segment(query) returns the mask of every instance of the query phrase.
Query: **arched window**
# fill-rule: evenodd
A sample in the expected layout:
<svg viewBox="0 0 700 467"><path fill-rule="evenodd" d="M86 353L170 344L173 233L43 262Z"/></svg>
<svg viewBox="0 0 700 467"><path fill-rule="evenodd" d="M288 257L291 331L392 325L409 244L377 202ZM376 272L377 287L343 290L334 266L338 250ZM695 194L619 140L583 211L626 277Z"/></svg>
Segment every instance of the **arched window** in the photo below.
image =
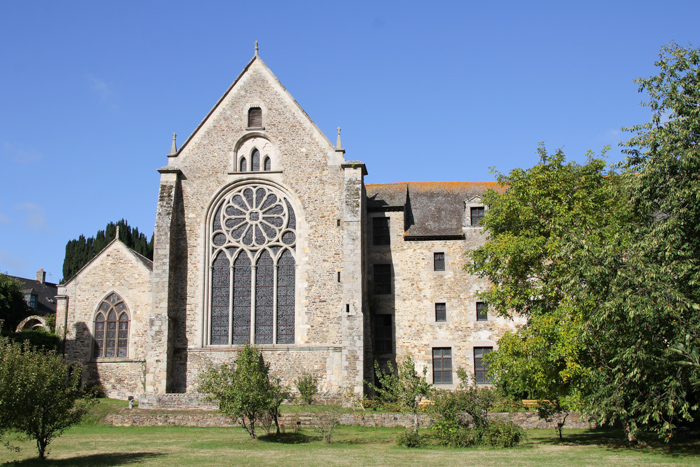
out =
<svg viewBox="0 0 700 467"><path fill-rule="evenodd" d="M262 170L267 171L271 171L271 161L269 157L265 157L264 160L264 165L263 163L264 169Z"/></svg>
<svg viewBox="0 0 700 467"><path fill-rule="evenodd" d="M121 297L117 293L113 293L101 302L94 320L94 358L126 358L128 354L129 320L128 308Z"/></svg>
<svg viewBox="0 0 700 467"><path fill-rule="evenodd" d="M260 171L260 154L258 150L254 149L251 156L251 171L255 172Z"/></svg>
<svg viewBox="0 0 700 467"><path fill-rule="evenodd" d="M241 158L240 163L239 170L240 172L244 172L247 171L247 163L246 158Z"/></svg>
<svg viewBox="0 0 700 467"><path fill-rule="evenodd" d="M262 109L258 107L253 107L249 109L248 116L248 127L253 128L262 128Z"/></svg>
<svg viewBox="0 0 700 467"><path fill-rule="evenodd" d="M225 196L215 209L211 229L211 242L209 336L209 345L238 345L247 343L264 344L295 344L295 270L296 218L288 198L277 190L265 185L248 185L234 190Z"/></svg>

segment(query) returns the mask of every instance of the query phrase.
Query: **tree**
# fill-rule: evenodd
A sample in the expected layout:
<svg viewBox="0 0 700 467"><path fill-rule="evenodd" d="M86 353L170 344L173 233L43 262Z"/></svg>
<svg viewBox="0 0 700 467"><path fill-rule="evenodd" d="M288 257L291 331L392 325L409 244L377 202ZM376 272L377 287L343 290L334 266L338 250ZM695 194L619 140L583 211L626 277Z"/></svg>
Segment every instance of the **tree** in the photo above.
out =
<svg viewBox="0 0 700 467"><path fill-rule="evenodd" d="M218 369L212 365L200 378L199 391L207 395L207 399L218 401L220 410L223 414L239 421L252 439L256 439L255 424L265 414L273 416L279 434L278 414L282 401L288 397L288 389L280 383L279 379L272 377L269 370L269 364L264 363L261 352L247 343L244 348L240 351L235 362L230 364L224 364Z"/></svg>
<svg viewBox="0 0 700 467"><path fill-rule="evenodd" d="M27 343L21 344L14 342L7 338L0 337L0 435L4 431L16 431L35 441L40 459L45 459L47 446L72 425L79 423L94 401L80 391L81 369L79 365L67 365L63 357L52 351L36 350Z"/></svg>
<svg viewBox="0 0 700 467"><path fill-rule="evenodd" d="M4 274L0 273L0 320L5 320L1 328L7 332L13 332L23 319L33 314L33 310L28 305L21 290L21 285L13 278Z"/></svg>
<svg viewBox="0 0 700 467"><path fill-rule="evenodd" d="M61 282L65 282L71 278L86 264L99 253L115 238L117 227L119 227L119 239L128 247L140 254L149 259L153 259L153 236L149 242L146 235L139 232L138 228L129 226L127 221L123 219L117 222L111 222L106 226L105 230L99 230L94 237L87 238L81 234L78 239L71 240L67 242L63 266L63 278Z"/></svg>
<svg viewBox="0 0 700 467"><path fill-rule="evenodd" d="M394 368L391 362L388 363L388 372L383 371L375 360L375 373L378 381L377 385L366 382L376 393L378 399L385 403L395 403L403 410L414 413L414 433L418 432L418 411L420 400L429 397L433 390L426 377L428 369L424 368L422 376L417 373L413 359L407 357Z"/></svg>
<svg viewBox="0 0 700 467"><path fill-rule="evenodd" d="M505 195L486 195L491 210L484 222L490 241L471 255L479 267L469 266L494 281L494 287L485 294L491 306L507 316L516 311L528 318L528 326L516 338L505 338L504 352L495 352L492 361L502 385L527 386L537 392L565 394L586 413L596 416L601 423L622 423L630 442L635 442L638 431L648 430L668 441L678 421L690 421L697 406L697 384L700 367L693 362L700 342L700 262L700 205L700 180L696 177L700 166L700 55L697 50L670 45L661 50L658 76L636 80L651 99L643 104L652 108L652 122L628 128L635 135L623 145L629 157L620 174L578 170L572 179L564 163L552 165L549 157L536 167L525 171L518 169L498 180L510 186ZM504 372L510 358L534 362L535 373L518 379L519 368ZM555 371L548 376L546 361L553 362ZM552 339L548 347L536 342L539 338ZM544 353L532 354L537 345Z"/></svg>

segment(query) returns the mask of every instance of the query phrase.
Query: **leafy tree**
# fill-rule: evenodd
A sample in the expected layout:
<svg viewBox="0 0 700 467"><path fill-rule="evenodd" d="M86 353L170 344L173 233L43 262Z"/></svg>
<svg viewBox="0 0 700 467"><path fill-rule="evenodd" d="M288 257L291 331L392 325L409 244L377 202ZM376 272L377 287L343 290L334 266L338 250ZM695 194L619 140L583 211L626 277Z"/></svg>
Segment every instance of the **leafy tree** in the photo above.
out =
<svg viewBox="0 0 700 467"><path fill-rule="evenodd" d="M66 365L64 358L53 351L36 350L27 343L21 344L0 336L0 434L4 431L17 431L29 439L35 439L40 459L45 459L48 445L72 425L79 423L93 402L89 397L83 395L79 389L81 378L80 365Z"/></svg>
<svg viewBox="0 0 700 467"><path fill-rule="evenodd" d="M207 400L218 400L220 411L225 415L238 420L253 439L257 439L255 428L256 423L263 415L272 414L279 434L279 426L278 422L279 408L283 400L288 397L288 389L281 385L279 379L272 377L269 370L269 364L264 363L261 352L247 343L244 348L239 352L237 360L231 364L224 364L218 369L212 365L200 378L199 391L207 395Z"/></svg>
<svg viewBox="0 0 700 467"><path fill-rule="evenodd" d="M303 371L302 375L294 380L294 384L299 392L302 402L307 405L312 404L313 398L318 392L318 377Z"/></svg>
<svg viewBox="0 0 700 467"><path fill-rule="evenodd" d="M33 310L28 305L21 290L21 285L13 278L4 274L0 273L0 320L5 320L2 326L2 330L6 332L13 332L23 319L33 314Z"/></svg>
<svg viewBox="0 0 700 467"><path fill-rule="evenodd" d="M492 363L502 386L568 398L603 423L622 423L630 442L635 442L638 431L649 430L669 440L678 421L690 420L697 405L697 385L700 369L695 363L700 339L700 294L698 290L700 246L700 180L696 177L700 166L700 58L697 50L670 45L661 50L658 76L637 80L641 90L648 93L653 122L628 128L634 135L624 146L629 157L620 175L576 169L575 178L568 177L567 164L551 164L551 157L528 171L517 170L499 180L510 185L506 195L487 195L491 210L484 222L491 241L471 255L482 273L496 284L486 294L489 304L506 315L516 311L528 318L527 327L518 333L519 340L507 336L503 352L493 352ZM525 360L534 372L527 376L514 365L508 375L505 371L509 357L512 363Z"/></svg>
<svg viewBox="0 0 700 467"><path fill-rule="evenodd" d="M123 219L117 222L110 222L104 230L99 230L94 237L86 237L81 234L78 239L74 239L69 241L66 246L66 252L63 265L63 278L61 282L65 282L71 278L86 264L99 253L115 238L117 227L119 227L119 238L125 245L149 259L153 259L153 236L149 242L146 235L139 232L138 228L129 226L127 221Z"/></svg>
<svg viewBox="0 0 700 467"><path fill-rule="evenodd" d="M384 403L396 403L402 411L412 412L414 416L414 433L418 432L418 410L420 401L433 393L432 385L426 381L427 368L424 368L422 376L417 373L413 360L407 356L395 369L390 361L388 365L388 372L383 371L375 360L375 373L378 381L377 385L366 382L375 392L378 399Z"/></svg>

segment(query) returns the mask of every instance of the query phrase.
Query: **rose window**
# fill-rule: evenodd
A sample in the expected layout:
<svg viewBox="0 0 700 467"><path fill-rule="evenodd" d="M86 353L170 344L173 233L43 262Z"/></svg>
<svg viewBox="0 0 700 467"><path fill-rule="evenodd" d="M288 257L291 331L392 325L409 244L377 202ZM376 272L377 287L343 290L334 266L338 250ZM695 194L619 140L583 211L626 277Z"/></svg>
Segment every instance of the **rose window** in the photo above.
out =
<svg viewBox="0 0 700 467"><path fill-rule="evenodd" d="M295 274L296 218L288 198L281 192L265 185L246 185L226 194L215 209L211 227L210 291L209 330L208 342L212 345L236 345L251 342L258 344L293 344L295 337Z"/></svg>

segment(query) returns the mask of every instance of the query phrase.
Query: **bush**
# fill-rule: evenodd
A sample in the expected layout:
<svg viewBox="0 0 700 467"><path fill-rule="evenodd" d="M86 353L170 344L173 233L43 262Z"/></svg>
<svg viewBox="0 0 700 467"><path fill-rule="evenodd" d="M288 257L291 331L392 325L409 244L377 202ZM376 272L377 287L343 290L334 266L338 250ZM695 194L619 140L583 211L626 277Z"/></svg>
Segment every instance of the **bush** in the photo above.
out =
<svg viewBox="0 0 700 467"><path fill-rule="evenodd" d="M493 420L487 425L482 437L483 444L495 447L503 448L512 447L518 444L524 437L524 430L520 427L509 421Z"/></svg>
<svg viewBox="0 0 700 467"><path fill-rule="evenodd" d="M479 432L469 428L463 424L455 420L450 421L444 420L435 420L431 426L434 435L438 442L443 445L457 448L462 447L467 447L473 445L478 444L480 440Z"/></svg>
<svg viewBox="0 0 700 467"><path fill-rule="evenodd" d="M423 443L421 435L420 435L412 430L407 429L401 432L397 437L396 442L398 445L410 448L417 447L421 446Z"/></svg>
<svg viewBox="0 0 700 467"><path fill-rule="evenodd" d="M332 437L335 429L339 423L340 415L342 412L342 407L336 405L330 404L328 405L324 405L322 409L317 416L316 427L326 443L331 443Z"/></svg>
<svg viewBox="0 0 700 467"><path fill-rule="evenodd" d="M259 350L247 344L238 354L237 359L234 364L224 364L218 369L212 366L200 377L199 392L206 394L206 400L213 400L218 401L220 410L224 415L237 419L252 438L256 440L255 424L268 415L272 417L279 435L279 425L278 421L279 407L284 399L288 397L288 391L286 387L281 385L279 379L270 375L269 364L265 363Z"/></svg>
<svg viewBox="0 0 700 467"><path fill-rule="evenodd" d="M295 379L294 383L300 394L300 397L303 403L307 405L311 405L313 401L313 397L318 393L318 384L319 378L304 371L301 376Z"/></svg>
<svg viewBox="0 0 700 467"><path fill-rule="evenodd" d="M5 430L20 432L25 438L35 440L40 460L45 458L48 445L71 426L80 422L95 401L80 391L81 369L79 365L67 365L64 358L54 351L36 350L27 341L21 344L0 336L0 435Z"/></svg>
<svg viewBox="0 0 700 467"><path fill-rule="evenodd" d="M5 336L14 341L19 343L28 342L33 348L40 349L59 351L61 344L61 338L57 335L48 333L43 330L27 330L19 332L10 333Z"/></svg>

